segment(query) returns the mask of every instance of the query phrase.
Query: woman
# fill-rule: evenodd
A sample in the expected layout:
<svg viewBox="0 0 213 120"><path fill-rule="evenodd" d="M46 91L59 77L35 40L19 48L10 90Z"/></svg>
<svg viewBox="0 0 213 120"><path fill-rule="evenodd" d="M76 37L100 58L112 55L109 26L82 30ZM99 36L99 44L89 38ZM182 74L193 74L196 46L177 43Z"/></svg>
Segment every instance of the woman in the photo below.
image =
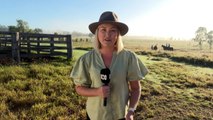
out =
<svg viewBox="0 0 213 120"><path fill-rule="evenodd" d="M128 31L128 27L126 24L119 22L116 14L112 12L109 11L102 13L98 22L95 22L89 25L89 29L94 35L95 33L94 50L87 53L78 59L71 73L71 77L76 85L76 90L78 94L84 96L88 97L86 107L87 112L89 119L94 120L116 120L120 119L133 120L134 111L140 98L141 90L140 80L144 78L148 71L141 61L137 57L133 52L124 49L122 40L121 36L125 35ZM110 80L109 85L104 85L101 80L101 76L100 71L106 68L110 70ZM104 98L106 98L107 105L104 107Z"/></svg>

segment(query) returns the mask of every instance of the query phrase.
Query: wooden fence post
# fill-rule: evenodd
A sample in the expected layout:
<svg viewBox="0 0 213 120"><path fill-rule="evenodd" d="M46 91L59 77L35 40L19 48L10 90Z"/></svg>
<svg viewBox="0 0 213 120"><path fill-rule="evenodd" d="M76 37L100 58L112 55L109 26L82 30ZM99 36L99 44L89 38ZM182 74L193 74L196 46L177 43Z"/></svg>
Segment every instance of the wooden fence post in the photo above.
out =
<svg viewBox="0 0 213 120"><path fill-rule="evenodd" d="M52 56L54 52L54 37L51 36L50 39L50 56Z"/></svg>
<svg viewBox="0 0 213 120"><path fill-rule="evenodd" d="M41 52L40 47L40 37L37 37L37 54L40 54L40 50Z"/></svg>
<svg viewBox="0 0 213 120"><path fill-rule="evenodd" d="M71 35L67 35L67 40L66 38L67 44L67 59L71 59L72 57L72 41L71 37L72 39Z"/></svg>
<svg viewBox="0 0 213 120"><path fill-rule="evenodd" d="M29 59L31 54L31 50L30 37L29 36L26 36L27 44L27 55Z"/></svg>
<svg viewBox="0 0 213 120"><path fill-rule="evenodd" d="M12 34L12 58L18 63L20 63L20 47L19 36L19 32L15 32L17 33Z"/></svg>

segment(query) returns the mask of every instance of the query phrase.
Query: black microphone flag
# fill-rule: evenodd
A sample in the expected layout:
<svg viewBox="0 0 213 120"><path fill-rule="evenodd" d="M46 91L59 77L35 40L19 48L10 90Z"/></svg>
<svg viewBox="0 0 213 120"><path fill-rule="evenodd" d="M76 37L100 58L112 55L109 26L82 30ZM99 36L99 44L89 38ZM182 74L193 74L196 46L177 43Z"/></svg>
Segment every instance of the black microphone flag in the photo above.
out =
<svg viewBox="0 0 213 120"><path fill-rule="evenodd" d="M109 74L110 76L110 69L106 68L104 69L103 69L100 71L101 77L102 84L103 82L106 87L109 83L110 81ZM107 104L107 98L104 98L104 106L108 105Z"/></svg>

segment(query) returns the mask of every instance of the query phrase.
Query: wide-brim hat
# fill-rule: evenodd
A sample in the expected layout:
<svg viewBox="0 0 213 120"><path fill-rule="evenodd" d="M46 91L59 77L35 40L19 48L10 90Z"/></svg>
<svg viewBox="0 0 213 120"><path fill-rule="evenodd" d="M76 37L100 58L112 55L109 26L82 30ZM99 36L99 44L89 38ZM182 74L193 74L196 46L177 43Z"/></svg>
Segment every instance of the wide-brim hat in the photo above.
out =
<svg viewBox="0 0 213 120"><path fill-rule="evenodd" d="M124 35L128 32L128 28L129 29L127 25L123 23L118 21L118 18L116 14L110 11L109 11L102 13L100 17L98 22L91 23L89 26L89 29L94 35L97 28L100 24L107 23L109 23L117 26L119 30L121 35L123 36Z"/></svg>

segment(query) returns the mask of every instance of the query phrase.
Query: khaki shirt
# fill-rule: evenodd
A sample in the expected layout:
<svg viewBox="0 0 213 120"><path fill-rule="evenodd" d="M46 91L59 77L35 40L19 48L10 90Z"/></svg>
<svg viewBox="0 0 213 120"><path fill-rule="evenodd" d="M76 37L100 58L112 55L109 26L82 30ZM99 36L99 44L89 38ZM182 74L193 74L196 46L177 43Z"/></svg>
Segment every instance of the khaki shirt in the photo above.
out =
<svg viewBox="0 0 213 120"><path fill-rule="evenodd" d="M127 105L128 107L129 90L128 81L135 80L139 80L143 79L148 72L147 68L144 65L137 57L136 54L130 51L126 50L122 50L118 55L115 51L113 54L113 56L111 64L109 68L111 72L110 77L110 95L107 99L107 106L103 106L103 98L99 97L88 97L86 107L87 112L91 120L115 120L123 118L125 118L126 111ZM75 84L78 85L94 88L97 88L103 86L103 84L101 81L100 73L101 69L105 68L105 66L102 58L100 53L95 50L93 50L89 52L80 57L75 64L74 68L73 68L70 76L73 78Z"/></svg>

